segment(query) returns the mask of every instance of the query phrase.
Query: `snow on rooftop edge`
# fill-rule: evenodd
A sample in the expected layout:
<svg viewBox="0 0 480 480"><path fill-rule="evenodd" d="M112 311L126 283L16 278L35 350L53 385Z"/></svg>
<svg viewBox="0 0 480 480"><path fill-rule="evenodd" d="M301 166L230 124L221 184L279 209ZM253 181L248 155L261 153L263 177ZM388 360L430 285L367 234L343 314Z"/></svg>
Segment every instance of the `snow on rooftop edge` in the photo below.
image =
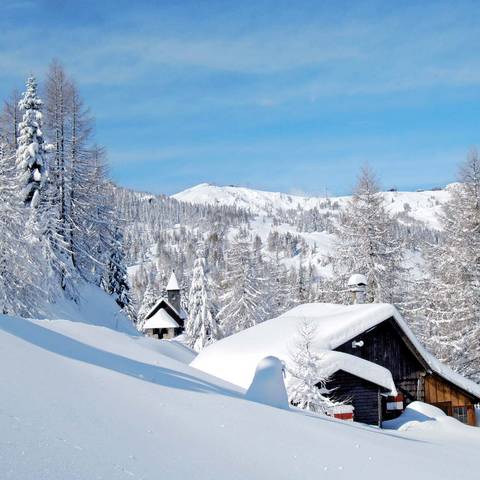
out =
<svg viewBox="0 0 480 480"><path fill-rule="evenodd" d="M143 330L158 328L178 328L179 326L177 322L169 315L167 311L163 309L159 309L152 317L147 320L143 326Z"/></svg>
<svg viewBox="0 0 480 480"><path fill-rule="evenodd" d="M456 373L427 352L414 335L396 308L389 304L365 304L347 305L312 303L297 306L278 317L267 321L219 341L205 348L190 365L196 368L207 372L244 388L248 387L253 377L256 366L261 359L271 354L288 362L290 354L295 347L295 338L301 321L307 320L316 322L318 328L313 347L321 354L332 350L391 317L394 319L428 365L430 369L471 394L480 397L480 386ZM389 371L380 366L370 367L371 361L361 365L353 360L344 360L342 369L350 368L358 373L350 372L392 390L388 378L380 369ZM340 361L340 357L325 356L325 360Z"/></svg>

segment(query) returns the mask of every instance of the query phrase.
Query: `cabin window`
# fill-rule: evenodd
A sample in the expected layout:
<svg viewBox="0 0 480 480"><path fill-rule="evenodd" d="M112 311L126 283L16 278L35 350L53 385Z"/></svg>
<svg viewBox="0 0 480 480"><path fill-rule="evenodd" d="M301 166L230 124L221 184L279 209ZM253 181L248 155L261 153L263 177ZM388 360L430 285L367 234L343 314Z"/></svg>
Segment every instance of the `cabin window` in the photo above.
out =
<svg viewBox="0 0 480 480"><path fill-rule="evenodd" d="M467 407L465 406L460 406L458 407L453 407L453 417L462 422L463 423L468 424L468 418Z"/></svg>

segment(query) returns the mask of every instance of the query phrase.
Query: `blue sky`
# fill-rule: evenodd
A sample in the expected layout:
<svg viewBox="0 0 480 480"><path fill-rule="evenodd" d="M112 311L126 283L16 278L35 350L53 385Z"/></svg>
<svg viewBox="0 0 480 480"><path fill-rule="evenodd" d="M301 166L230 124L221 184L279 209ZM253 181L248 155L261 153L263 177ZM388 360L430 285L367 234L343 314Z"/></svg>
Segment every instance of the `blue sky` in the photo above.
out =
<svg viewBox="0 0 480 480"><path fill-rule="evenodd" d="M25 76L32 71L41 80L52 58L59 58L77 82L97 121L97 140L107 147L112 177L120 184L139 189L170 194L201 182L244 185L262 189L311 194L342 194L350 192L359 168L366 161L376 170L383 186L407 189L437 186L455 180L457 165L480 139L480 12L479 2L307 1L144 1L104 0L100 1L0 0L0 97L4 99L13 88L22 89Z"/></svg>

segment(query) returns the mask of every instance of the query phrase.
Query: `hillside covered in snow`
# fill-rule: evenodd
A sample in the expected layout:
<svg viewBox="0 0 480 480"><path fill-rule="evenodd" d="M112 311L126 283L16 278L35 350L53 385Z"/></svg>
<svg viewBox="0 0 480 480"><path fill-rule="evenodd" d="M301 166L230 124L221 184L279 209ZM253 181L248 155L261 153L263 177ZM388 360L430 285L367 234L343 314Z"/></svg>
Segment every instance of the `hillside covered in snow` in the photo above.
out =
<svg viewBox="0 0 480 480"><path fill-rule="evenodd" d="M357 478L361 480L387 476L393 480L405 478L405 465L411 465L410 476L415 479L434 479L471 478L478 467L476 457L480 444L480 431L448 418L432 407L411 407L404 421L391 426L396 430L386 431L294 410L284 410L246 400L243 390L187 366L192 356L174 342L153 340L103 327L65 320L29 320L0 315L0 363L3 367L0 385L0 468L4 480L123 479L127 478L156 479L278 479Z"/></svg>
<svg viewBox="0 0 480 480"><path fill-rule="evenodd" d="M173 195L175 199L185 202L196 204L236 207L250 211L253 215L271 216L280 211L286 211L298 209L309 210L316 208L321 211L344 207L351 197L347 196L339 197L308 197L276 192L269 192L236 186L219 186L203 183ZM423 222L428 226L438 228L438 222L436 217L440 212L440 207L448 200L450 185L443 189L410 192L390 191L382 193L391 215L405 212L415 220Z"/></svg>

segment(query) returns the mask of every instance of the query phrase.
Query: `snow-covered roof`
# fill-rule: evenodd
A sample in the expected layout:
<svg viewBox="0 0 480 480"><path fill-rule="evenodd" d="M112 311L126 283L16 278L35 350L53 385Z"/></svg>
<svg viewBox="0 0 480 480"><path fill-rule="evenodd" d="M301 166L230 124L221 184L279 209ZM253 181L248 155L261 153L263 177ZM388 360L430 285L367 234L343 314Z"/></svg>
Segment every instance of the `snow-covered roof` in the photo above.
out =
<svg viewBox="0 0 480 480"><path fill-rule="evenodd" d="M323 352L322 358L319 364L319 371L325 376L332 376L336 371L342 370L358 377L362 378L382 387L387 390L389 394L394 396L398 394L391 373L389 370L375 363L345 353L327 350Z"/></svg>
<svg viewBox="0 0 480 480"><path fill-rule="evenodd" d="M192 363L194 367L238 385L247 388L251 381L258 362L270 354L288 362L293 348L299 325L305 320L317 323L317 333L312 345L316 351L324 354L324 366L332 365L328 374L341 369L391 390L395 388L389 371L380 366L347 354L331 351L373 327L392 317L432 371L473 395L480 397L480 385L466 379L453 371L426 351L418 341L396 308L389 304L364 304L346 305L313 303L298 306L278 317L262 323L212 344L203 350Z"/></svg>
<svg viewBox="0 0 480 480"><path fill-rule="evenodd" d="M169 306L173 311L177 313L182 320L184 320L187 318L187 314L183 308L180 308L180 312L169 302L167 298L161 298L150 310L146 316L147 319L151 315L157 310L159 306L162 302Z"/></svg>
<svg viewBox="0 0 480 480"><path fill-rule="evenodd" d="M168 291L176 290L180 290L177 279L174 272L172 272L168 283L166 289Z"/></svg>
<svg viewBox="0 0 480 480"><path fill-rule="evenodd" d="M354 274L349 278L347 286L348 285L349 286L363 285L367 285L368 283L366 276L362 274Z"/></svg>
<svg viewBox="0 0 480 480"><path fill-rule="evenodd" d="M157 311L152 317L147 320L143 326L143 330L158 328L178 328L179 324L170 316L166 310L162 308Z"/></svg>

